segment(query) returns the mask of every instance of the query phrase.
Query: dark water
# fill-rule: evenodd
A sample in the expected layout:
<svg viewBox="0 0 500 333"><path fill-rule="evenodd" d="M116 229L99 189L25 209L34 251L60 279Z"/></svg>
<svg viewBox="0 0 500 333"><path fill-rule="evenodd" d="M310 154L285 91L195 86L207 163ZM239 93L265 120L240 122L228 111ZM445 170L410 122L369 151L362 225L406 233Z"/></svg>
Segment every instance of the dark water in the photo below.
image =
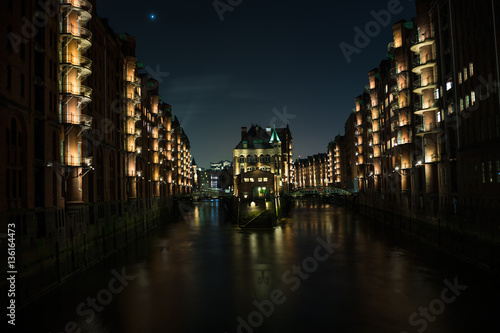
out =
<svg viewBox="0 0 500 333"><path fill-rule="evenodd" d="M387 227L355 214L348 210L323 204L299 202L283 226L273 229L240 230L232 225L218 203L214 202L195 204L195 210L183 222L173 223L138 241L113 257L83 273L26 308L19 314L17 332L115 332L122 333L157 332L390 332L500 332L499 284L492 275L403 236ZM115 277L124 273L120 280Z"/></svg>

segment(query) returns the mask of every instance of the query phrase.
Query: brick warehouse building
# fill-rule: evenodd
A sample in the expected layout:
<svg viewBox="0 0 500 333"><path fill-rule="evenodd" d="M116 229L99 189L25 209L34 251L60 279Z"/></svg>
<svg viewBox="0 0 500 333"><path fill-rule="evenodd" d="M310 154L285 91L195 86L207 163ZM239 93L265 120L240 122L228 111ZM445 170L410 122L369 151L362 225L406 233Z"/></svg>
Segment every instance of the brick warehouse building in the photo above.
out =
<svg viewBox="0 0 500 333"><path fill-rule="evenodd" d="M499 6L493 1L476 2L439 0L417 1L417 18L413 21L402 21L393 25L393 40L388 46L387 59L368 73L368 85L360 96L355 99L355 108L346 123L346 135L330 146L340 149L340 174L342 183L352 190L357 188L361 210L385 220L399 221L401 227L409 232L448 249L498 269L498 245L500 237L499 209L500 205L500 94L497 86L500 79L499 54ZM354 164L352 153L353 147L355 152Z"/></svg>
<svg viewBox="0 0 500 333"><path fill-rule="evenodd" d="M194 183L189 140L169 105L163 102L158 92L158 81L139 70L143 67L135 58L135 38L125 34L115 34L107 22L96 15L95 2L83 0L30 1L3 1L0 7L0 31L5 47L0 48L0 130L1 134L0 157L5 162L0 165L0 223L2 230L7 230L7 223L15 223L19 290L18 301L22 302L32 295L99 260L157 224L161 214L165 213L173 195L190 193ZM1 292L1 306L7 293Z"/></svg>

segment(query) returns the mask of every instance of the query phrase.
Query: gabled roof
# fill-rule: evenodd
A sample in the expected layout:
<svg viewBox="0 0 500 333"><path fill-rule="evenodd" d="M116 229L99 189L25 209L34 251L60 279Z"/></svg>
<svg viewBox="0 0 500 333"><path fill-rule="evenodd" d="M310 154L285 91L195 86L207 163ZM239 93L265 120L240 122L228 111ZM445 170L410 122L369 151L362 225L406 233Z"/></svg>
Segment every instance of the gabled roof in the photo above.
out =
<svg viewBox="0 0 500 333"><path fill-rule="evenodd" d="M266 129L261 127L257 125L253 125L247 132L235 148L235 149L273 149L274 147L270 142L271 138L267 132ZM245 148L243 146L244 142L248 146Z"/></svg>

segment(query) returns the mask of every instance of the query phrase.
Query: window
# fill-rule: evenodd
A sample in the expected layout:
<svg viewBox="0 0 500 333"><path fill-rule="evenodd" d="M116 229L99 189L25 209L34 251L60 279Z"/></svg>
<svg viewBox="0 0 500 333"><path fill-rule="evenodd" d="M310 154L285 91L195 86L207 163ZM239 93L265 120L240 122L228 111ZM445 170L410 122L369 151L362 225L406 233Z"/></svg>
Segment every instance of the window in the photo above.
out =
<svg viewBox="0 0 500 333"><path fill-rule="evenodd" d="M247 163L251 163L252 157L253 156L249 155L247 157Z"/></svg>
<svg viewBox="0 0 500 333"><path fill-rule="evenodd" d="M465 105L466 109L469 108L470 102L470 100L469 96L466 96L465 102L466 100Z"/></svg>
<svg viewBox="0 0 500 333"><path fill-rule="evenodd" d="M263 180L264 182L268 182L268 178L266 177L264 177ZM497 169L498 167L499 161L497 161ZM499 171L499 175L500 177L500 173Z"/></svg>
<svg viewBox="0 0 500 333"><path fill-rule="evenodd" d="M25 95L25 81L24 74L21 74L20 79L20 95L24 97Z"/></svg>
<svg viewBox="0 0 500 333"><path fill-rule="evenodd" d="M270 162L270 155L266 155L266 162Z"/></svg>
<svg viewBox="0 0 500 333"><path fill-rule="evenodd" d="M254 178L250 178L250 182L253 182L251 183L255 182Z"/></svg>
<svg viewBox="0 0 500 333"><path fill-rule="evenodd" d="M492 161L489 161L488 174L489 172L489 182L492 183L493 183L493 172Z"/></svg>
<svg viewBox="0 0 500 333"><path fill-rule="evenodd" d="M464 80L465 82L468 78L468 72L467 68L464 68Z"/></svg>
<svg viewBox="0 0 500 333"><path fill-rule="evenodd" d="M247 172L251 172L252 171L252 167L247 167Z"/></svg>
<svg viewBox="0 0 500 333"><path fill-rule="evenodd" d="M10 52L12 52L13 48L12 49L13 37L14 39L12 32L12 27L8 25L7 30L7 49Z"/></svg>
<svg viewBox="0 0 500 333"><path fill-rule="evenodd" d="M11 91L12 79L11 67L9 66L7 66L6 77L6 89L9 91Z"/></svg>
<svg viewBox="0 0 500 333"><path fill-rule="evenodd" d="M239 158L239 162L242 163L244 163L245 159L243 155L242 154Z"/></svg>
<svg viewBox="0 0 500 333"><path fill-rule="evenodd" d="M249 182L249 178L244 178L244 182Z"/></svg>
<svg viewBox="0 0 500 333"><path fill-rule="evenodd" d="M253 157L253 161L255 164L258 160L257 155L254 155Z"/></svg>
<svg viewBox="0 0 500 333"><path fill-rule="evenodd" d="M446 84L446 89L447 91L451 90L453 85L451 81L448 81Z"/></svg>
<svg viewBox="0 0 500 333"><path fill-rule="evenodd" d="M240 164L240 170L244 170L244 164Z"/></svg>
<svg viewBox="0 0 500 333"><path fill-rule="evenodd" d="M464 99L462 98L460 98L460 111L463 111L464 109Z"/></svg>
<svg viewBox="0 0 500 333"><path fill-rule="evenodd" d="M474 66L472 62L469 64L469 73L471 77L474 75Z"/></svg>
<svg viewBox="0 0 500 333"><path fill-rule="evenodd" d="M264 180L262 178L258 178L258 182L262 182Z"/></svg>
<svg viewBox="0 0 500 333"><path fill-rule="evenodd" d="M264 155L260 155L260 161L261 163L264 162L264 158L265 160Z"/></svg>
<svg viewBox="0 0 500 333"><path fill-rule="evenodd" d="M476 101L476 96L475 91L472 91L471 94L471 104L474 105Z"/></svg>
<svg viewBox="0 0 500 333"><path fill-rule="evenodd" d="M458 81L460 85L462 82L462 74L460 71L458 75Z"/></svg>

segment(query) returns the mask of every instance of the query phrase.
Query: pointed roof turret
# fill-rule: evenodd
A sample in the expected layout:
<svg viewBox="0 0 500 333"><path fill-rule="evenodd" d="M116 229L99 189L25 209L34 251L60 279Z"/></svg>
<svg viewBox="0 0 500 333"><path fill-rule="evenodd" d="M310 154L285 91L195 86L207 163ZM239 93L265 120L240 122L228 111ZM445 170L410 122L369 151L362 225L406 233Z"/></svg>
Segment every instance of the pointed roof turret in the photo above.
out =
<svg viewBox="0 0 500 333"><path fill-rule="evenodd" d="M275 125L274 124L273 130L270 141L269 142L269 143L280 142L281 142L278 135L276 131Z"/></svg>

